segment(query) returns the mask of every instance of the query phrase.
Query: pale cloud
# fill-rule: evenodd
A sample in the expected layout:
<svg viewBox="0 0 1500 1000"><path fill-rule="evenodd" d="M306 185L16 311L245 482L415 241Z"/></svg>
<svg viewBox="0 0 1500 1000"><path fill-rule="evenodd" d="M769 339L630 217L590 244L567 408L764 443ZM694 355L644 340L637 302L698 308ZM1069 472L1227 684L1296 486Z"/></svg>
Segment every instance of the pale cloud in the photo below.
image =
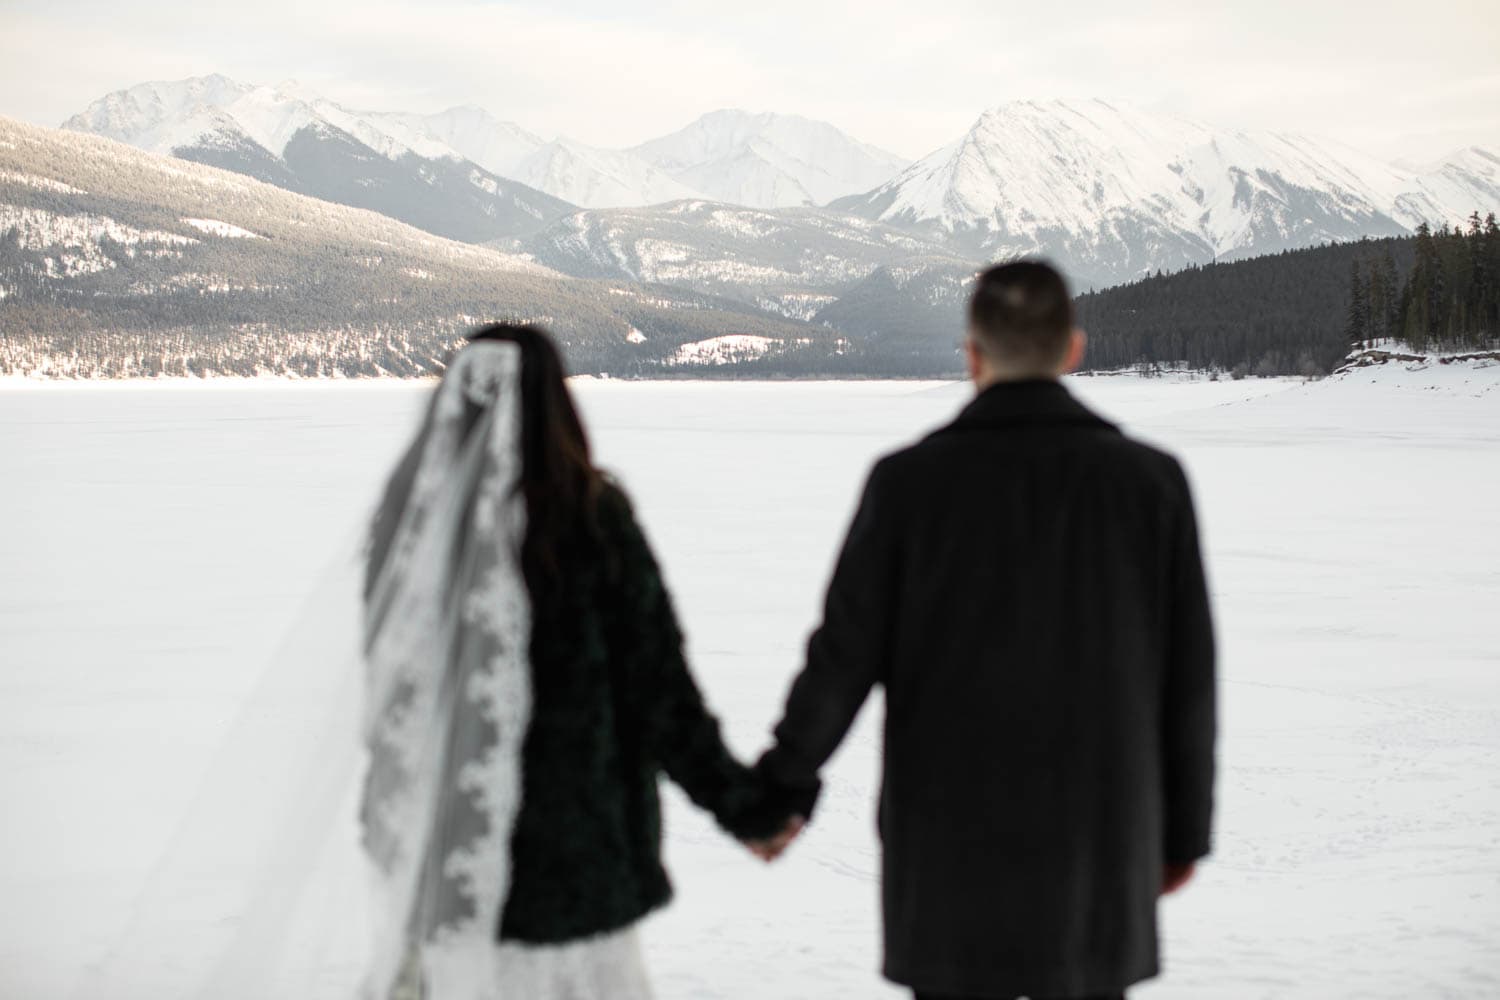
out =
<svg viewBox="0 0 1500 1000"><path fill-rule="evenodd" d="M1385 157L1432 157L1470 142L1500 147L1499 5L1446 0L1423 3L1263 1L1216 5L1142 2L1129 9L1099 0L1020 5L979 2L763 0L755 4L586 2L436 3L265 0L251 4L0 0L0 112L53 125L107 91L142 81L216 72L259 83L296 78L350 105L425 110L472 102L547 136L563 134L598 145L625 146L670 130L715 107L791 111L832 121L859 137L915 158L954 138L987 106L1022 97L1102 97L1185 114L1224 125L1325 134Z"/></svg>

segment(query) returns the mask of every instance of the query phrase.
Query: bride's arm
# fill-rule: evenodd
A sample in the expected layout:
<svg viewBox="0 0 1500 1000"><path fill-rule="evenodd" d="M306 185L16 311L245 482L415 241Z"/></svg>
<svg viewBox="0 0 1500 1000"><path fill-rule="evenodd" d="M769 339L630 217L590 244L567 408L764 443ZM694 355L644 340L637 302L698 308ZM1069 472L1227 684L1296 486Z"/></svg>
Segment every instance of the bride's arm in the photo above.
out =
<svg viewBox="0 0 1500 1000"><path fill-rule="evenodd" d="M604 502L618 508L607 513L619 563L621 613L625 616L619 633L620 682L627 685L625 704L630 705L647 752L698 806L710 812L727 832L742 840L756 840L780 833L796 810L794 804L777 800L760 776L734 758L723 742L718 721L707 708L684 656L682 632L655 558L623 495L617 494Z"/></svg>

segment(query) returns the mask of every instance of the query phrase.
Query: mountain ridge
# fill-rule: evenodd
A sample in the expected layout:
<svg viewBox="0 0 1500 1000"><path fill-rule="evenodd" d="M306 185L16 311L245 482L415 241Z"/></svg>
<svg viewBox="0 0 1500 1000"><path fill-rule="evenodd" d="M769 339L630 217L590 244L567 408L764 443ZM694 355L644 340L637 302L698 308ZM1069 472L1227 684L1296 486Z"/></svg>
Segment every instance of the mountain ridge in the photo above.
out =
<svg viewBox="0 0 1500 1000"><path fill-rule="evenodd" d="M0 117L0 372L75 377L230 374L353 376L416 375L431 372L470 326L492 320L545 323L565 347L574 372L676 373L726 356L716 345L751 345L757 360L836 353L837 332L765 313L742 303L667 286L571 278L520 255L438 237L379 213L310 198L227 170L153 154L102 137L32 126Z"/></svg>
<svg viewBox="0 0 1500 1000"><path fill-rule="evenodd" d="M973 254L993 257L1042 252L1057 258L1083 284L1107 284L1214 260L1328 242L1407 233L1420 222L1456 221L1475 209L1500 208L1500 158L1477 148L1467 158L1449 158L1431 175L1413 174L1329 141L1305 136L1222 129L1186 118L1098 101L1015 101L986 110L962 137L919 160L889 182L866 193L836 200L828 207L945 238Z"/></svg>
<svg viewBox="0 0 1500 1000"><path fill-rule="evenodd" d="M721 108L703 115L678 131L637 145L630 150L713 200L755 208L822 206L842 195L876 185L907 165L908 160L855 139L830 124L797 115Z"/></svg>
<svg viewBox="0 0 1500 1000"><path fill-rule="evenodd" d="M816 206L849 230L856 218L906 232L922 245L921 257L955 256L975 262L1033 253L1054 258L1082 288L1109 286L1148 274L1310 245L1408 233L1420 222L1455 222L1473 212L1500 209L1500 154L1481 147L1461 148L1418 170L1388 164L1338 143L1308 135L1226 129L1196 120L1107 101L1012 101L986 109L963 135L910 165L823 122L787 114L719 108L676 131L623 150L600 149L568 138L549 139L469 105L427 115L349 110L293 82L267 89L212 75L174 83L144 84L103 97L66 124L234 170L314 196L378 210L447 237L519 248L535 246L569 274L592 268L606 241L556 243L560 227L601 234L614 216L587 217L587 212L652 212L664 220L675 203L696 201L784 214L789 231L806 222L794 212ZM706 230L673 240L682 252L746 271L760 250L741 260L717 258L721 234ZM860 192L848 188L888 173L891 177ZM867 261L849 279L869 276ZM809 231L810 248L825 241Z"/></svg>
<svg viewBox="0 0 1500 1000"><path fill-rule="evenodd" d="M273 87L242 84L218 74L184 81L145 83L106 95L63 123L63 129L111 138L153 152L234 170L299 193L379 212L445 237L477 242L526 236L578 207L516 180L493 174L427 137L399 134L379 119L353 112L292 82Z"/></svg>
<svg viewBox="0 0 1500 1000"><path fill-rule="evenodd" d="M851 137L831 125L798 116L727 109L705 115L678 132L626 149L606 149L560 136L550 140L469 104L430 114L352 110L291 80L272 86L239 83L219 73L177 81L151 81L105 95L63 123L63 127L104 135L162 154L194 147L207 130L227 117L274 158L279 158L292 134L318 120L340 129L389 159L410 153L426 160L460 159L498 177L523 184L566 202L588 208L635 207L691 197L730 201L743 197L749 207L810 204L863 190L893 175L907 161ZM696 141L701 154L683 159L684 144ZM733 161L738 167L726 178L719 161Z"/></svg>

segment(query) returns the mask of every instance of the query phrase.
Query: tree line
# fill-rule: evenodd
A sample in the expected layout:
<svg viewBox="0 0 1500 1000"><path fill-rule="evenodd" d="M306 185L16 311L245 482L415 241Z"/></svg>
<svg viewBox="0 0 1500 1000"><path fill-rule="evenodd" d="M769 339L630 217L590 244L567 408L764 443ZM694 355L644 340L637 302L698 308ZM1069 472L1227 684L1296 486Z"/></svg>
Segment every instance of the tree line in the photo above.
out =
<svg viewBox="0 0 1500 1000"><path fill-rule="evenodd" d="M1414 350L1468 349L1489 346L1500 334L1500 226L1493 212L1482 220L1476 210L1464 226L1450 227L1445 223L1435 231L1422 222L1412 240L1411 262L1398 288L1396 262L1388 255L1351 262L1345 341L1358 350L1386 340L1402 340Z"/></svg>

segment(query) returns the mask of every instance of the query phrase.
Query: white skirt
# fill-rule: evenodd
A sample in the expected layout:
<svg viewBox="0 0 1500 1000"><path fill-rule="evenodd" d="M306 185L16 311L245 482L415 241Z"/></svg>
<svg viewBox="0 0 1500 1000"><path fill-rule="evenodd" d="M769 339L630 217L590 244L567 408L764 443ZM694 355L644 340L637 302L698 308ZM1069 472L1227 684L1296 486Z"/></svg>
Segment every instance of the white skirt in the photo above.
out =
<svg viewBox="0 0 1500 1000"><path fill-rule="evenodd" d="M558 945L542 945L502 942L489 949L487 985L476 992L469 981L474 967L462 962L453 970L463 982L449 982L442 961L429 962L426 995L434 1000L452 996L485 996L487 1000L652 1000L637 929L632 926L616 932Z"/></svg>

